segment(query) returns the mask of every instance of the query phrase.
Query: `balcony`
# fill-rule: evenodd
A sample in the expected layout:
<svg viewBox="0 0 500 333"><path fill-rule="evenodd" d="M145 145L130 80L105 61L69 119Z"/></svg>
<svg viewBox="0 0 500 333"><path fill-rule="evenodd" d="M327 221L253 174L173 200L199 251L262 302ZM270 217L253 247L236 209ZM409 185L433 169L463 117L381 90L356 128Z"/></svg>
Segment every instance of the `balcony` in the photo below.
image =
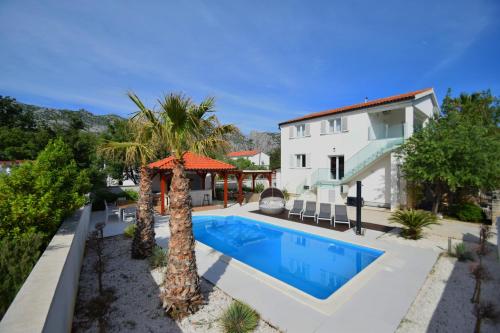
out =
<svg viewBox="0 0 500 333"><path fill-rule="evenodd" d="M394 124L380 123L370 126L368 129L368 140L372 141L375 140L402 138L405 136L406 124L404 123L398 124Z"/></svg>

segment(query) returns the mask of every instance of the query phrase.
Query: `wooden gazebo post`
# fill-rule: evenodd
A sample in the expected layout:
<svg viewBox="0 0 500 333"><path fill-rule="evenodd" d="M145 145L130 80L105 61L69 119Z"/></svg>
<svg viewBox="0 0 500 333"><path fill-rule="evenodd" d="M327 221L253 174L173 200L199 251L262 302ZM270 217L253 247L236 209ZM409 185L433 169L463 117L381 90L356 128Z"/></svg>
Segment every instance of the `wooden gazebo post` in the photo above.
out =
<svg viewBox="0 0 500 333"><path fill-rule="evenodd" d="M258 175L257 174L253 174L252 172L252 192L256 191L255 190L255 181Z"/></svg>
<svg viewBox="0 0 500 333"><path fill-rule="evenodd" d="M237 174L238 184L238 202L240 205L241 207L243 200L243 192L242 188L243 184L243 172L241 172Z"/></svg>
<svg viewBox="0 0 500 333"><path fill-rule="evenodd" d="M272 187L272 173L268 173L267 175L269 183L269 187Z"/></svg>
<svg viewBox="0 0 500 333"><path fill-rule="evenodd" d="M160 200L161 201L160 206L160 213L161 215L165 215L165 201L166 183L166 177L164 173L162 171L160 174L160 187L161 191Z"/></svg>

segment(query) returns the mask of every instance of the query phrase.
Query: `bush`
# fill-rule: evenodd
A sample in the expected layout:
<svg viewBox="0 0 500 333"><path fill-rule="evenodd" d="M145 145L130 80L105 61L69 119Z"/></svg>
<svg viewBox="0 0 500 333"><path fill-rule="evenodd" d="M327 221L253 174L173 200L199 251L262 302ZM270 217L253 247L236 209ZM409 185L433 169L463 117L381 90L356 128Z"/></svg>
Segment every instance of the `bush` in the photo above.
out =
<svg viewBox="0 0 500 333"><path fill-rule="evenodd" d="M104 201L110 202L114 202L121 196L105 189L100 189L91 194L92 206L92 210L96 211L105 209L105 205Z"/></svg>
<svg viewBox="0 0 500 333"><path fill-rule="evenodd" d="M131 201L137 201L139 197L139 193L136 191L131 189L127 189L123 191L126 198Z"/></svg>
<svg viewBox="0 0 500 333"><path fill-rule="evenodd" d="M124 230L124 236L128 238L133 238L135 231L136 228L136 224L129 224Z"/></svg>
<svg viewBox="0 0 500 333"><path fill-rule="evenodd" d="M0 239L0 319L2 318L8 307L30 273L33 267L36 263L44 246L44 238L43 234L32 233L28 233L19 237L13 238L7 238Z"/></svg>
<svg viewBox="0 0 500 333"><path fill-rule="evenodd" d="M430 225L439 224L435 215L429 212L418 210L411 210L399 210L393 213L389 219L390 223L397 223L402 225L401 235L405 238L416 240L422 238L423 227L429 227Z"/></svg>
<svg viewBox="0 0 500 333"><path fill-rule="evenodd" d="M479 222L484 221L485 215L482 209L478 206L472 203L462 203L464 204L459 204L452 207L452 215L456 217L462 221L475 222Z"/></svg>
<svg viewBox="0 0 500 333"><path fill-rule="evenodd" d="M10 175L0 175L0 239L7 236L16 237L28 232L44 233L49 238L54 234L64 218L70 215L87 201L85 194L90 190L90 182L86 171L79 170L73 158L73 154L69 146L59 139L50 142L34 162L24 163L12 170Z"/></svg>
<svg viewBox="0 0 500 333"><path fill-rule="evenodd" d="M288 190L284 189L283 191L282 189L282 192L284 196L284 200L287 201L290 199L290 192L289 194Z"/></svg>
<svg viewBox="0 0 500 333"><path fill-rule="evenodd" d="M469 251L466 246L465 243L461 242L461 243L455 245L454 247L454 251L453 255L460 261L466 261L470 260L471 262L473 259L473 257L472 252Z"/></svg>
<svg viewBox="0 0 500 333"><path fill-rule="evenodd" d="M167 266L167 249L163 249L163 248L157 245L153 248L153 250L152 254L149 258L149 262L152 268L163 267Z"/></svg>
<svg viewBox="0 0 500 333"><path fill-rule="evenodd" d="M255 188L254 192L256 193L260 193L264 191L264 185L261 183L257 183L256 185L255 183Z"/></svg>
<svg viewBox="0 0 500 333"><path fill-rule="evenodd" d="M249 306L239 301L233 301L229 307L226 310L220 319L221 324L223 332L230 333L241 333L252 332L257 327L260 317L258 313L253 309Z"/></svg>

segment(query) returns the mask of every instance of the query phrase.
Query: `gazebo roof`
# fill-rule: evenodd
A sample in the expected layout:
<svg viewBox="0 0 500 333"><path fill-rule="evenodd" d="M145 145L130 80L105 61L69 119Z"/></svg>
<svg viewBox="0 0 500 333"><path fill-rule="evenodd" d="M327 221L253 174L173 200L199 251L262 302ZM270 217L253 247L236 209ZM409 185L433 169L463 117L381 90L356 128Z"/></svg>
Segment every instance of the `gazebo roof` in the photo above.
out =
<svg viewBox="0 0 500 333"><path fill-rule="evenodd" d="M230 164L216 160L190 152L186 152L184 155L185 167L186 170L197 171L223 171L236 170L237 168ZM175 157L171 156L166 158L149 164L149 167L153 169L168 170L173 170Z"/></svg>

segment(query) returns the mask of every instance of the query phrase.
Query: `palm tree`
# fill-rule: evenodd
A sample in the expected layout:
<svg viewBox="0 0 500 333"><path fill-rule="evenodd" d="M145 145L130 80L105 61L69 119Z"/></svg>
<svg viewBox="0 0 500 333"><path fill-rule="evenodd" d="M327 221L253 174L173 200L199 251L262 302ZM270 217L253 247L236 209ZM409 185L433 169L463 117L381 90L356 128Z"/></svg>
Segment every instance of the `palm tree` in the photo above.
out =
<svg viewBox="0 0 500 333"><path fill-rule="evenodd" d="M204 155L224 150L227 146L226 135L235 131L235 127L231 125L221 125L214 114L214 98L208 98L196 105L191 99L179 94L170 94L160 101L160 109L155 117L149 116L163 142L170 150L175 158L170 193L170 237L168 245L168 262L164 281L165 290L162 295L164 307L169 315L174 318L181 318L197 310L203 301L197 269L194 247L195 243L192 228L191 204L189 198L190 183L185 171L184 156L188 151Z"/></svg>
<svg viewBox="0 0 500 333"><path fill-rule="evenodd" d="M426 227L431 227L429 226L440 224L437 220L437 217L433 214L427 211L408 209L410 210L398 210L393 213L389 218L389 223L396 223L402 225L401 235L405 238L416 240L422 238L423 230Z"/></svg>
<svg viewBox="0 0 500 333"><path fill-rule="evenodd" d="M127 142L119 142L107 141L100 146L98 151L102 155L111 159L122 158L127 166L135 168L139 165L140 171L139 195L138 202L137 221L131 248L131 256L135 259L143 259L151 255L155 244L154 219L152 191L152 176L151 171L147 166L150 161L157 157L159 148L159 142L156 133L150 123L143 115L141 111L142 102L139 106L140 110L127 123L127 127L130 134L131 140ZM135 102L133 94L128 96Z"/></svg>

